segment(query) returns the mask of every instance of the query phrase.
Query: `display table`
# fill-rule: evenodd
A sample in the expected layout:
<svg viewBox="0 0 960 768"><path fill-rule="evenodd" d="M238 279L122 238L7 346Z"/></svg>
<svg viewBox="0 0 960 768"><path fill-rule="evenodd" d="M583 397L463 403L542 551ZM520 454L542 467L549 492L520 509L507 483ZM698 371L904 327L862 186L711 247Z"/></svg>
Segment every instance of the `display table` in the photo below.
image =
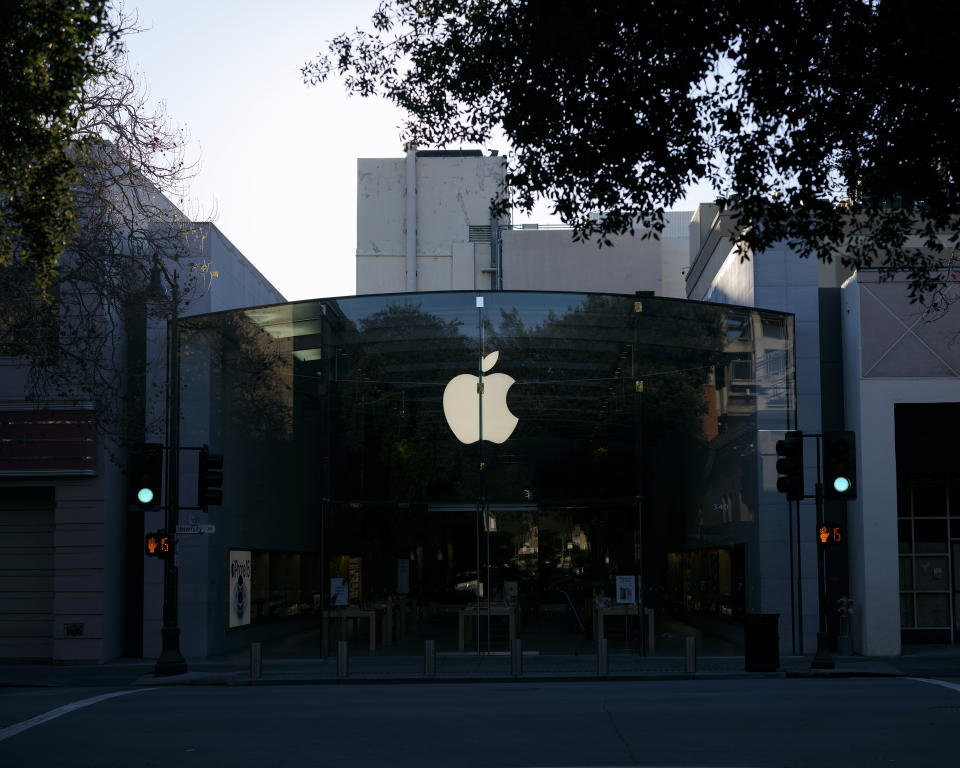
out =
<svg viewBox="0 0 960 768"><path fill-rule="evenodd" d="M386 647L392 645L394 635L395 615L399 626L399 640L405 638L407 631L407 613L409 609L408 602L405 598L400 598L378 603L373 607L382 614L382 645Z"/></svg>
<svg viewBox="0 0 960 768"><path fill-rule="evenodd" d="M595 640L604 637L604 629L605 617L612 616L638 617L638 606L634 603L624 603L622 604L617 604L594 606L594 636Z"/></svg>
<svg viewBox="0 0 960 768"><path fill-rule="evenodd" d="M367 618L369 626L369 651L374 654L376 647L376 624L377 608L363 608L358 606L331 607L327 613L327 620L323 625L324 634L328 636L329 627L332 622L338 619L342 622L349 618L361 619ZM328 647L327 637L324 637L324 646Z"/></svg>
<svg viewBox="0 0 960 768"><path fill-rule="evenodd" d="M487 617L488 621L494 616L504 616L508 618L510 647L511 649L516 636L516 606L503 603L494 603L489 605L480 603L479 617ZM477 604L472 604L459 611L458 634L458 649L463 652L465 645L465 623L468 618L473 621L474 626L477 626Z"/></svg>

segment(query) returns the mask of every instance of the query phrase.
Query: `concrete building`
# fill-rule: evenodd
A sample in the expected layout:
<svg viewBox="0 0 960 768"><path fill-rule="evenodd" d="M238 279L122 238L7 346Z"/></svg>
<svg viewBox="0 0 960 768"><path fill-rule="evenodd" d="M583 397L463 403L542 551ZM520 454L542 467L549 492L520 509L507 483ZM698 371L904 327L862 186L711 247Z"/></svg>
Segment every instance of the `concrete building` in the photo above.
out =
<svg viewBox="0 0 960 768"><path fill-rule="evenodd" d="M495 154L484 156L480 150L422 151L409 146L404 158L359 159L357 179L357 239L356 262L357 294L453 290L537 290L611 292L653 291L656 296L684 298L683 272L689 260L687 228L691 213L670 213L660 238L643 238L641 233L612 238L613 246L598 248L597 241L573 242L571 228L554 226L512 225L510 221L491 219L490 202L503 188L506 158Z"/></svg>

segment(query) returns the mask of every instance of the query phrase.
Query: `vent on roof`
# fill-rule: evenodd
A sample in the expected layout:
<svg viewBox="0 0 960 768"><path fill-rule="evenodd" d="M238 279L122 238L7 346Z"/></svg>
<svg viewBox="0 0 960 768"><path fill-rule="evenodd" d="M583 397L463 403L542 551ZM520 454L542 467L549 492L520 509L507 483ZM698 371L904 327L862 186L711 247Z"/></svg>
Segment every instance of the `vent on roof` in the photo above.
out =
<svg viewBox="0 0 960 768"><path fill-rule="evenodd" d="M469 242L491 242L491 225L469 225Z"/></svg>

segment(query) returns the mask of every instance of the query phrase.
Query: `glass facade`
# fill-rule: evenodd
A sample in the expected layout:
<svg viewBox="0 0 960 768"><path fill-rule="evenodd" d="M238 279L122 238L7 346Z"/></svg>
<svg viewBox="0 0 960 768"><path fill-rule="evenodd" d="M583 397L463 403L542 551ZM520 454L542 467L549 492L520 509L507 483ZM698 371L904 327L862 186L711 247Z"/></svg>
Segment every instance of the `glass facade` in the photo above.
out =
<svg viewBox="0 0 960 768"><path fill-rule="evenodd" d="M655 297L541 292L442 292L325 299L207 315L182 320L183 442L207 443L225 456L224 505L210 514L218 532L199 543L181 573L215 594L227 595L227 552L252 551L251 624L239 632L296 620L297 631L322 633L323 626L367 643L364 619L377 618L375 647L422 649L422 637L436 638L439 649L506 650L509 637L522 636L525 649L549 651L589 647L603 610L611 649L636 647L642 637L627 601L631 583L662 631L671 621L716 629L760 608L758 516L764 484L757 433L795 426L793 317L782 313ZM226 626L227 603L211 597L207 611L211 653L242 644Z"/></svg>

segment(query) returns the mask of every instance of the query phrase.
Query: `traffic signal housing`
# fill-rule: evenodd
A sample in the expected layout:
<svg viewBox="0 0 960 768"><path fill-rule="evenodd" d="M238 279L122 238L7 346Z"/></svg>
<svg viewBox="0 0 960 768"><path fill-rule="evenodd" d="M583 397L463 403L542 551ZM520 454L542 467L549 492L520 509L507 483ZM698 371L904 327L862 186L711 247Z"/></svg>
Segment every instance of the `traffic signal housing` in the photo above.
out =
<svg viewBox="0 0 960 768"><path fill-rule="evenodd" d="M778 473L777 486L778 491L786 494L788 501L796 501L804 499L803 457L803 432L798 430L786 431L784 438L776 442L776 450L778 457L776 464L776 469Z"/></svg>
<svg viewBox="0 0 960 768"><path fill-rule="evenodd" d="M164 560L172 559L174 555L174 549L173 538L168 535L164 530L152 532L145 534L145 553L147 556L154 557Z"/></svg>
<svg viewBox="0 0 960 768"><path fill-rule="evenodd" d="M138 443L131 448L128 469L128 503L140 509L153 509L161 504L161 489L163 477L163 445L158 443Z"/></svg>
<svg viewBox="0 0 960 768"><path fill-rule="evenodd" d="M200 450L198 465L198 479L197 506L206 509L209 505L222 505L223 463L223 455L210 452L208 446L204 445Z"/></svg>
<svg viewBox="0 0 960 768"><path fill-rule="evenodd" d="M856 498L856 457L855 434L851 431L830 431L823 434L824 498L828 499L843 500Z"/></svg>

